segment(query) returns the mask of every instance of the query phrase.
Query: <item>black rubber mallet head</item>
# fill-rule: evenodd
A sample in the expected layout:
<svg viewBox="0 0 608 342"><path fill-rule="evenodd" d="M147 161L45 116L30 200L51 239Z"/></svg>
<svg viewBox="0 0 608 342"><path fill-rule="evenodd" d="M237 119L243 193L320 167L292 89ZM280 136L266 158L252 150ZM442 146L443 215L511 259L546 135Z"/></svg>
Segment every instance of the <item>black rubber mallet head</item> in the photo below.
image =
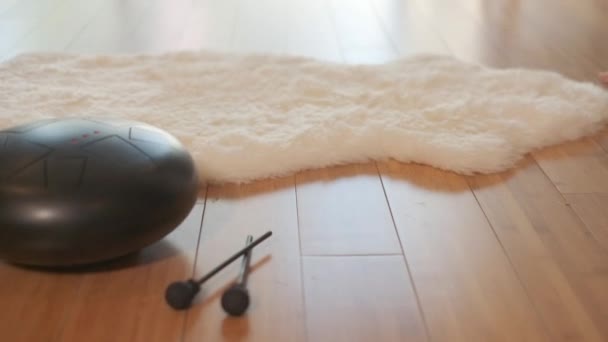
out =
<svg viewBox="0 0 608 342"><path fill-rule="evenodd" d="M249 307L250 301L249 293L246 286L249 270L252 250L245 253L237 282L224 292L221 299L222 308L223 308L225 312L232 316L241 316L247 309ZM247 236L246 245L252 244L253 237L251 236Z"/></svg>
<svg viewBox="0 0 608 342"><path fill-rule="evenodd" d="M189 308L191 305L193 300L200 290L201 285L206 281L237 259L248 252L260 243L272 235L272 231L269 231L236 253L198 280L191 279L186 281L180 281L172 283L168 286L165 292L165 299L169 306L177 310L183 310Z"/></svg>
<svg viewBox="0 0 608 342"><path fill-rule="evenodd" d="M165 294L165 298L168 304L172 307L177 310L181 310L186 309L190 306L194 298L200 290L200 284L192 280L185 281L175 282L169 285L167 289Z"/></svg>

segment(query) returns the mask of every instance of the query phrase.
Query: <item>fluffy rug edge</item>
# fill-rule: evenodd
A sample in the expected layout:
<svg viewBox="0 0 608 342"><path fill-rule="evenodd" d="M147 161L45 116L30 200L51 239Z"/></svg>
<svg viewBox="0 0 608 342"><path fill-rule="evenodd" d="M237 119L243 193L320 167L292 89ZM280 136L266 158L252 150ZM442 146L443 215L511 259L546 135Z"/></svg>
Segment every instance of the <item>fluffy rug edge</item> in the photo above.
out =
<svg viewBox="0 0 608 342"><path fill-rule="evenodd" d="M345 64L293 55L227 53L214 51L181 51L158 54L89 54L54 52L31 52L18 55L0 64L0 76L9 81L0 85L0 99L8 105L0 111L0 119L4 126L41 118L99 116L139 120L166 130L176 136L192 154L205 184L248 183L258 180L286 177L299 171L365 162L394 160L404 163L422 164L464 175L497 173L515 167L526 155L544 148L594 135L604 129L608 120L608 91L596 84L571 80L554 71L523 68L497 68L461 61L446 55L422 54L401 58L381 64ZM235 94L207 91L213 88L232 90ZM126 76L131 80L118 85L115 79ZM264 78L263 88L257 80Z"/></svg>

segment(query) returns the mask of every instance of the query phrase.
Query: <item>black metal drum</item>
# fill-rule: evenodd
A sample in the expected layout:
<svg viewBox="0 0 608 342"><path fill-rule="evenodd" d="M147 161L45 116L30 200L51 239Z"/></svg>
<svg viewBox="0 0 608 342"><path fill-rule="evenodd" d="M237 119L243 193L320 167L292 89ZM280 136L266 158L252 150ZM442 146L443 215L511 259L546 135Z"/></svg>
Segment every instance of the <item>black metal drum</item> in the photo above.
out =
<svg viewBox="0 0 608 342"><path fill-rule="evenodd" d="M65 119L44 120L0 131L0 258L13 263L37 266L73 266L109 260L137 251L161 239L176 228L189 214L197 199L199 181L194 163L189 153L175 137L160 129L144 123L129 121L71 118Z"/></svg>

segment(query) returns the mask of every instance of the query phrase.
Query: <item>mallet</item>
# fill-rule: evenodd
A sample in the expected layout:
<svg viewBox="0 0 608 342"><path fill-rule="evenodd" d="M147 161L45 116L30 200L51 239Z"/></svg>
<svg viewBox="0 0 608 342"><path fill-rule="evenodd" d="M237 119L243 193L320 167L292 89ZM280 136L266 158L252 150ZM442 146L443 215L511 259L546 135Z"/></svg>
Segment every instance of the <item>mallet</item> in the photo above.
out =
<svg viewBox="0 0 608 342"><path fill-rule="evenodd" d="M169 285L166 290L165 295L166 302L173 308L177 310L187 309L191 304L194 298L199 291L202 284L231 263L248 252L260 243L272 235L272 231L269 231L236 253L198 280L190 279L186 281L181 281L175 282Z"/></svg>
<svg viewBox="0 0 608 342"><path fill-rule="evenodd" d="M249 306L250 300L249 293L246 287L247 279L249 271L252 250L248 250L244 256L237 282L223 293L221 301L222 306L225 312L233 316L240 316L246 311ZM246 244L247 246L251 244L254 238L251 235L247 237Z"/></svg>

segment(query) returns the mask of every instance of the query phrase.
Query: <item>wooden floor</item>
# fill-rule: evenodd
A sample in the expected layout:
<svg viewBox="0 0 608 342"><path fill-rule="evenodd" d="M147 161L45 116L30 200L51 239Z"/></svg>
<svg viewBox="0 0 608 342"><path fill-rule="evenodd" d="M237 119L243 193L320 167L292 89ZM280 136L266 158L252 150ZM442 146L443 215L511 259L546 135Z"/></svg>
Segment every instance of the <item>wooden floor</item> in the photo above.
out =
<svg viewBox="0 0 608 342"><path fill-rule="evenodd" d="M278 180L261 181L248 185L201 188L200 200L189 217L171 236L133 257L93 270L59 273L35 271L0 263L0 341L45 341L291 341L608 341L608 133L534 153L513 170L492 176L464 177L423 166L384 162L304 172ZM211 49L225 51L289 53L348 63L380 63L416 53L444 53L495 67L525 67L554 70L574 79L595 82L597 71L608 70L608 0L87 0L0 0L0 60L28 51L64 51L94 53L160 52L181 49ZM238 261L207 283L191 311L175 312L162 301L167 283L201 275L244 244L247 233L258 236L270 229L275 235L253 252L253 269L249 281L253 304L244 318L227 318L220 307L221 292L238 274Z"/></svg>

